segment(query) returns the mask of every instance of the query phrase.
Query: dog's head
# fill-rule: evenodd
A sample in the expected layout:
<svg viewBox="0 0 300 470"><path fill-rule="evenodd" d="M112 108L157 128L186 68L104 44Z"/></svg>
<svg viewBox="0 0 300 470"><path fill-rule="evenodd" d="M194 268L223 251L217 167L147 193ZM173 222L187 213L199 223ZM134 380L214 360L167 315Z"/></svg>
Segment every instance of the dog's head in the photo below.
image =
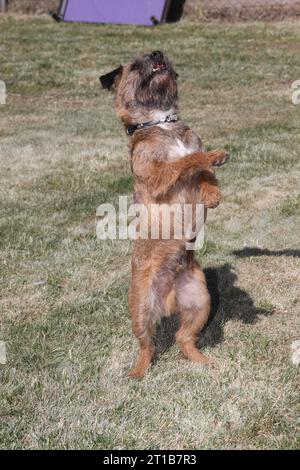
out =
<svg viewBox="0 0 300 470"><path fill-rule="evenodd" d="M126 125L160 118L164 114L173 113L177 111L177 85L176 81L177 75L171 64L165 55L161 51L156 51L136 58L129 64L125 66L121 66L109 73L100 77L100 81L103 88L116 91L116 107L118 115Z"/></svg>

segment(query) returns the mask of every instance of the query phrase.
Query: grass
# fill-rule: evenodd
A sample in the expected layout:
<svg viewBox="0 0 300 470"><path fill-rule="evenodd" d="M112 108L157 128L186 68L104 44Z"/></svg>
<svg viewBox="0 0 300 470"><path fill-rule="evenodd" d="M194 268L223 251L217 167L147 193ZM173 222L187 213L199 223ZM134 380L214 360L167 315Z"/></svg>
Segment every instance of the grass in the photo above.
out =
<svg viewBox="0 0 300 470"><path fill-rule="evenodd" d="M299 22L261 23L199 25L187 22L154 28L58 24L45 17L11 17L0 17L0 79L5 80L8 90L7 105L0 108L1 210L0 214L1 340L7 343L7 365L0 365L1 382L0 403L0 448L65 448L232 449L245 448L292 449L298 447L297 428L299 421L298 370L290 361L290 344L299 337L299 251L297 247L299 228L299 107L291 104L291 83L299 77ZM139 50L163 49L171 57L179 74L182 116L204 139L207 148L226 147L231 151L231 161L218 172L224 198L219 208L209 212L205 245L199 254L213 298L212 318L199 340L203 351L217 358L220 367L211 371L184 360L173 343L172 324L163 320L157 331L158 349L164 353L142 382L134 382L126 376L136 357L137 345L131 333L127 302L130 273L130 241L98 242L95 233L96 208L102 202L116 203L120 194L131 194L132 184L127 155L127 139L114 115L111 95L100 90L97 76L130 59Z"/></svg>

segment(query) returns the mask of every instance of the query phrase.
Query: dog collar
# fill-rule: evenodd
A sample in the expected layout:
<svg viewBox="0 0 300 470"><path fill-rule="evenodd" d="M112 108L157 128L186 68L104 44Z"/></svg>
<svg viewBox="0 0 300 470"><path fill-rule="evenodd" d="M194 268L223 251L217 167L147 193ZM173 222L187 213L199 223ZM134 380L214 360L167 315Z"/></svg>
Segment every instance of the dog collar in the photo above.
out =
<svg viewBox="0 0 300 470"><path fill-rule="evenodd" d="M178 121L179 118L176 113L175 113L168 115L163 119L155 121L150 121L142 123L136 124L131 125L126 128L126 134L132 136L136 130L139 130L148 127L156 125L163 123L167 123L174 122Z"/></svg>

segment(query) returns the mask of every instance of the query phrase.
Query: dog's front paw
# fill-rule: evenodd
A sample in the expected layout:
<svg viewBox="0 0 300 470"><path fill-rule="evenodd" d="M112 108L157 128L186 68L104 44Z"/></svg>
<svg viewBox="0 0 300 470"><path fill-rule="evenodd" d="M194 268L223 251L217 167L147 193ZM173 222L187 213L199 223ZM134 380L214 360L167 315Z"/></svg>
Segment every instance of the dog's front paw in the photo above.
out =
<svg viewBox="0 0 300 470"><path fill-rule="evenodd" d="M220 189L216 186L206 185L202 185L201 190L200 188L201 202L204 204L205 208L215 208L219 205L221 198L221 194Z"/></svg>
<svg viewBox="0 0 300 470"><path fill-rule="evenodd" d="M203 172L200 178L200 198L203 205L207 208L215 208L219 205L221 198L221 193L218 184L217 180L213 172Z"/></svg>
<svg viewBox="0 0 300 470"><path fill-rule="evenodd" d="M210 154L211 161L211 165L215 167L219 167L223 165L228 161L229 157L229 153L226 151L221 150L217 150L215 151L209 152Z"/></svg>

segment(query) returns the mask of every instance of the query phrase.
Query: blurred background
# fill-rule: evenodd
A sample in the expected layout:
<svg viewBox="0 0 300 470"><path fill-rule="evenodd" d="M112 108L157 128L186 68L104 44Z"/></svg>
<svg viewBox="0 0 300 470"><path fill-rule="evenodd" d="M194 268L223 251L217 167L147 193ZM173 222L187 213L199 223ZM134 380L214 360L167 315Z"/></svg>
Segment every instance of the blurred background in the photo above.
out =
<svg viewBox="0 0 300 470"><path fill-rule="evenodd" d="M198 21L225 20L258 20L262 19L267 20L277 20L281 18L300 16L300 0L185 0L178 1L183 4L183 17L188 19ZM54 11L58 8L60 1L56 0L0 0L0 3L7 4L7 11L16 13L25 14L29 13L40 14L47 13L50 11Z"/></svg>

